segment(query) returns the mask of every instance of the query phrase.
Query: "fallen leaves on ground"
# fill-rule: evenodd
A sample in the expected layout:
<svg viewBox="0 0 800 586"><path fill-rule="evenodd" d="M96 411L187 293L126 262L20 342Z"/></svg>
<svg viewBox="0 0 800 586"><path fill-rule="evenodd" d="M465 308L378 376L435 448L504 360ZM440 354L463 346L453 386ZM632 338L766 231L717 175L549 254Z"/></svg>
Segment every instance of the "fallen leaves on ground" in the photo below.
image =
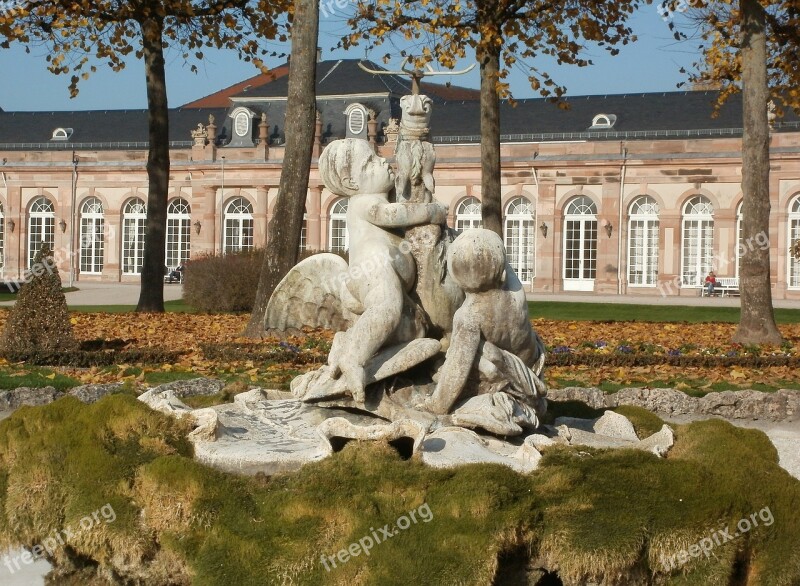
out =
<svg viewBox="0 0 800 586"><path fill-rule="evenodd" d="M271 337L257 342L241 336L250 315L167 313L163 314L111 313L76 313L71 318L75 334L80 341L101 340L125 340L131 348L163 347L183 353L177 363L157 365L119 365L115 368L60 368L56 369L85 383L110 382L120 380L144 381L147 373L158 372L189 371L201 376L237 375L255 382L273 381L277 384L284 384L299 372L315 367L314 360L322 361L332 336L331 332L316 332L306 339L290 338L283 342ZM786 343L780 347L747 348L730 343L737 324L715 323L668 323L563 321L536 319L532 323L551 352L601 353L630 352L675 356L704 354L730 356L752 353L800 356L800 324L780 325ZM620 385L639 385L671 381L675 386L685 380L701 390L720 383L745 386L755 383L778 384L782 381L800 383L800 369L781 366L764 368L724 367L705 368L659 364L651 366L589 366L549 367L546 373L553 386L569 383L598 386L604 383ZM200 348L204 343L282 348L311 353L314 359L310 365L284 361L208 360ZM0 326L4 325L8 311L0 311Z"/></svg>

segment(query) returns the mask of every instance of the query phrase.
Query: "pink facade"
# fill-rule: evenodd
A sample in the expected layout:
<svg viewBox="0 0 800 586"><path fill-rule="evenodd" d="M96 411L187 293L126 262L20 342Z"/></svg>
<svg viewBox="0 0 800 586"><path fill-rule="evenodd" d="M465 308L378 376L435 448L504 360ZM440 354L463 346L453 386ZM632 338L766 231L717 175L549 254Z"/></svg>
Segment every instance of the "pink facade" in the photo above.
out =
<svg viewBox="0 0 800 586"><path fill-rule="evenodd" d="M515 263L533 292L556 292L578 290L627 295L697 295L699 279L709 266L720 276L736 276L738 239L737 211L741 202L741 138L707 138L703 139L509 143L503 144L503 209L508 209L507 247L517 249ZM59 151L12 150L0 152L0 200L3 216L4 279L21 278L31 253L32 235L50 227L65 279L86 280L135 281L136 231L144 228L130 203L137 198L147 202L146 152L142 150L97 150ZM173 218L173 232L190 256L264 243L275 203L284 148L235 148L206 145L173 150L169 200L183 199L189 207ZM772 214L769 237L775 298L800 298L800 267L788 256L789 243L800 235L800 132L774 133L771 182ZM450 225L474 226L476 207L462 204L480 200L480 154L478 144L437 145L436 198L450 206ZM307 202L305 247L320 250L347 244L342 217L334 213L337 200L322 185L313 167ZM102 245L90 243L92 230L102 231ZM386 157L392 158L393 144L377 147ZM85 204L93 197L102 204L93 211ZM766 239L748 245L766 246Z"/></svg>

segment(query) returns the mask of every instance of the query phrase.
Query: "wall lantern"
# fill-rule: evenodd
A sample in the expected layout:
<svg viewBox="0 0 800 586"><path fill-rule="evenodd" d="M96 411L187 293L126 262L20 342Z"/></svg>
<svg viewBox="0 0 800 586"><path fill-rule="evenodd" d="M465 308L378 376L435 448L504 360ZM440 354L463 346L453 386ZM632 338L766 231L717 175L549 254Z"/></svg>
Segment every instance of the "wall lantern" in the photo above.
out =
<svg viewBox="0 0 800 586"><path fill-rule="evenodd" d="M544 222L542 222L539 228L540 228L542 234L545 239L547 237L548 229L548 225Z"/></svg>
<svg viewBox="0 0 800 586"><path fill-rule="evenodd" d="M604 222L604 226L607 236L610 238L612 235L613 228L611 223L607 220Z"/></svg>
<svg viewBox="0 0 800 586"><path fill-rule="evenodd" d="M198 236L201 230L201 222L198 220L193 223L196 233Z"/></svg>
<svg viewBox="0 0 800 586"><path fill-rule="evenodd" d="M13 219L9 219L8 221L8 225L10 232L14 232L16 224L14 220Z"/></svg>
<svg viewBox="0 0 800 586"><path fill-rule="evenodd" d="M59 226L63 234L66 230L67 224L65 220L62 218L59 222Z"/></svg>

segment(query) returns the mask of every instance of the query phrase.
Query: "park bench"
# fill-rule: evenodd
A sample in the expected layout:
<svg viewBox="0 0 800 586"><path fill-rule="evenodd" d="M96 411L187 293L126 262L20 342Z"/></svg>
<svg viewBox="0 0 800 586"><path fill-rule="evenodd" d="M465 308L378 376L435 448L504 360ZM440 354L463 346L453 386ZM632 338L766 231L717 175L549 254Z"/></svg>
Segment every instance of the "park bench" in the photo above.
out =
<svg viewBox="0 0 800 586"><path fill-rule="evenodd" d="M183 271L176 267L175 269L165 268L164 283L182 283Z"/></svg>
<svg viewBox="0 0 800 586"><path fill-rule="evenodd" d="M716 280L716 284L714 288L714 295L719 295L720 297L731 296L739 296L739 277L718 277ZM708 291L704 285L701 289L701 296L708 296Z"/></svg>

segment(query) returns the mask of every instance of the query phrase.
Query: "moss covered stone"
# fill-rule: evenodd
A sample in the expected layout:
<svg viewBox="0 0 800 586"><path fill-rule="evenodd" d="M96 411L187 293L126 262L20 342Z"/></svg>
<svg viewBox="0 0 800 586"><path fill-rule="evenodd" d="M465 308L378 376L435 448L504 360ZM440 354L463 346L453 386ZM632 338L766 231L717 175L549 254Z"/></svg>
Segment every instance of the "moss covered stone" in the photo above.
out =
<svg viewBox="0 0 800 586"><path fill-rule="evenodd" d="M539 470L525 476L498 465L470 465L448 470L430 469L415 458L405 461L386 444L350 442L341 452L297 472L268 478L242 478L210 469L192 460L190 445L183 439L189 425L152 411L130 396L114 395L88 406L68 397L44 407L22 408L0 424L0 545L34 547L54 529L73 526L86 514L110 503L117 520L75 537L53 559L63 569L95 568L98 575L113 576L120 583L262 586L266 584L517 584L512 575L530 580L545 569L557 573L564 584L770 584L791 586L800 583L800 484L777 465L777 452L763 433L714 420L677 427L677 443L666 460L641 451L554 447L546 451ZM732 536L741 520L768 509L771 516L730 541L715 543L711 553L681 560L681 554L726 527ZM376 534L380 539L368 554L352 555L334 566L329 558ZM380 528L397 529L403 516L407 526L387 539Z"/></svg>
<svg viewBox="0 0 800 586"><path fill-rule="evenodd" d="M46 243L35 256L33 266L29 269L26 281L18 293L16 304L10 312L0 343L2 353L17 356L45 352L67 351L77 348L78 344L74 336L60 277L52 251Z"/></svg>

